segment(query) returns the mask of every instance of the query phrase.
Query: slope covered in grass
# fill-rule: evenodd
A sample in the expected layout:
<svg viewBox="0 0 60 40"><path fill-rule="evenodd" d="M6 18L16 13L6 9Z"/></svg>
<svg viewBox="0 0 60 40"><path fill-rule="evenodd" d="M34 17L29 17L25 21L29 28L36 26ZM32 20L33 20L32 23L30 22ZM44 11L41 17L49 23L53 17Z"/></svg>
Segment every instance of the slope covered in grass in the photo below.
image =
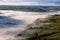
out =
<svg viewBox="0 0 60 40"><path fill-rule="evenodd" d="M50 16L46 19L48 19L48 23L50 24L43 24L41 27L40 24L38 29L42 29L42 31L35 33L33 34L35 35L33 35L29 38L26 40L60 40L60 15L54 15ZM38 30L37 29L37 31L38 31Z"/></svg>

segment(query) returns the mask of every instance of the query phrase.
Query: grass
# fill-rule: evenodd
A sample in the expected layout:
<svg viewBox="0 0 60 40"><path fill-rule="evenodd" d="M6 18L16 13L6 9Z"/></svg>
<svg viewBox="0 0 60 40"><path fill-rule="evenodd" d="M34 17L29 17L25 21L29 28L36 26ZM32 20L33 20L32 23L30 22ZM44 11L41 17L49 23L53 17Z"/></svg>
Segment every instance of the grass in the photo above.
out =
<svg viewBox="0 0 60 40"><path fill-rule="evenodd" d="M33 33L35 34L33 35L29 38L27 39L30 40L60 40L60 15L54 15L52 16L47 18L50 24L45 25L47 24L43 24L41 27L39 24L39 29L41 29L43 30L37 33ZM49 29L52 28L53 28L53 30ZM37 31L39 31L38 29Z"/></svg>

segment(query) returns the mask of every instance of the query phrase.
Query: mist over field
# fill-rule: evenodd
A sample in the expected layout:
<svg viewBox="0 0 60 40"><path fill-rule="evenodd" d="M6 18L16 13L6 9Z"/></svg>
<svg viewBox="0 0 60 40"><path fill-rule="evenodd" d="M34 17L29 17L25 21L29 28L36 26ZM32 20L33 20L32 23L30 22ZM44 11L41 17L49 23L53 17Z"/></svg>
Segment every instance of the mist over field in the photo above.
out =
<svg viewBox="0 0 60 40"><path fill-rule="evenodd" d="M37 12L22 12L9 10L0 10L1 14L0 15L0 40L6 40L12 38L10 39L14 39L14 35L15 36L20 33L27 29L28 28L27 25L32 23L38 18L44 18L48 16L46 15L39 15L39 13Z"/></svg>
<svg viewBox="0 0 60 40"><path fill-rule="evenodd" d="M46 18L50 15L53 15L57 13L59 14L59 12L42 12L44 13L38 12L26 12L18 11L6 10L0 10L0 40L11 40L16 39L14 37L18 34L29 28L28 26L27 28L27 25L32 24L36 19L41 18Z"/></svg>
<svg viewBox="0 0 60 40"><path fill-rule="evenodd" d="M60 0L0 0L0 40L26 40L24 39L29 40L60 40Z"/></svg>

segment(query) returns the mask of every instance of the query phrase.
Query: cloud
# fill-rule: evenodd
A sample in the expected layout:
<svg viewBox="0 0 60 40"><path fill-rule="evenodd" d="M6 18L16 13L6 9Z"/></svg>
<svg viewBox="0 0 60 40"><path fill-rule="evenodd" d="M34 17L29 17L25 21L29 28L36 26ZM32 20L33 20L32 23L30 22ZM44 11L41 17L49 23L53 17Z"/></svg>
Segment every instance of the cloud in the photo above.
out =
<svg viewBox="0 0 60 40"><path fill-rule="evenodd" d="M59 5L60 4L60 0L0 0L1 5L2 4L6 4L6 5L8 4L13 5L11 4L18 5L42 5L40 4L47 5Z"/></svg>
<svg viewBox="0 0 60 40"><path fill-rule="evenodd" d="M60 0L40 0L39 2L43 4L44 3L54 3L57 4L55 3L60 2Z"/></svg>
<svg viewBox="0 0 60 40"><path fill-rule="evenodd" d="M0 1L9 2L34 2L45 3L55 3L60 1L60 0L0 0Z"/></svg>

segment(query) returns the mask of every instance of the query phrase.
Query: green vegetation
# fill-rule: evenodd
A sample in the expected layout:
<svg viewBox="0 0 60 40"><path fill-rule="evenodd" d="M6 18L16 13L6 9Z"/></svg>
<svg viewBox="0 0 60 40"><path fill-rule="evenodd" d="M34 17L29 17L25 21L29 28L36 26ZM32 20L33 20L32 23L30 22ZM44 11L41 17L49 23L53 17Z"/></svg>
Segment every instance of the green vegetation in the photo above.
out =
<svg viewBox="0 0 60 40"><path fill-rule="evenodd" d="M55 15L51 17L48 17L48 19L52 26L57 27L55 28L60 29L60 15Z"/></svg>
<svg viewBox="0 0 60 40"><path fill-rule="evenodd" d="M60 15L55 15L51 16L47 18L49 23L50 24L43 24L41 27L40 25L38 29L39 29L43 30L37 33L33 33L35 34L33 35L29 38L26 40L60 40ZM37 29L37 31L38 31L38 30Z"/></svg>

